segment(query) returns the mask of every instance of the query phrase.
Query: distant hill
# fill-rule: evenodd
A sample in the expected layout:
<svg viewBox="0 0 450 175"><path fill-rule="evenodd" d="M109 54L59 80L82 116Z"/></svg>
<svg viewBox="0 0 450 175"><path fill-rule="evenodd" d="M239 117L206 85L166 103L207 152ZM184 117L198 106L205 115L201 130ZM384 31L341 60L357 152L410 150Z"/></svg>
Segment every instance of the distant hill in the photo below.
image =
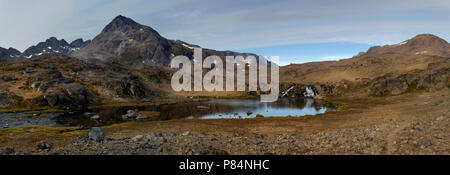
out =
<svg viewBox="0 0 450 175"><path fill-rule="evenodd" d="M360 81L364 79L372 79L390 73L404 73L416 69L426 69L429 64L449 59L450 47L448 42L436 36L429 34L421 34L407 41L394 45L378 46L370 48L367 52L351 58L338 61L332 61L316 62L301 64L295 64L282 67L280 71L280 81L285 82L301 82L306 83L319 82L324 83L329 82L350 81Z"/></svg>
<svg viewBox="0 0 450 175"><path fill-rule="evenodd" d="M446 41L434 35L430 34L420 34L411 39L398 44L372 47L368 50L366 54L397 54L418 55L433 55L437 56L450 57L450 44Z"/></svg>

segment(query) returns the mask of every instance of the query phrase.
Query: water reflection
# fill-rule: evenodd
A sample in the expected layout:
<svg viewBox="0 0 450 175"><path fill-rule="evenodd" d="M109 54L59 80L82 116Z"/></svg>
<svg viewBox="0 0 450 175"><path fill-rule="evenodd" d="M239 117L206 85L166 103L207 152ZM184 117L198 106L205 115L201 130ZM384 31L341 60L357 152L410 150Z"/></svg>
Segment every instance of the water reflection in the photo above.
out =
<svg viewBox="0 0 450 175"><path fill-rule="evenodd" d="M270 103L264 103L254 99L212 99L208 101L200 102L190 102L167 105L157 105L142 107L119 107L97 108L86 109L81 111L67 111L63 113L46 114L39 117L25 118L26 113L22 113L0 114L0 123L3 127L7 126L12 127L31 125L84 126L88 127L95 126L104 126L124 122L122 115L126 114L128 110L133 110L137 109L141 111L156 111L160 113L160 117L149 119L152 120L165 120L185 118L209 119L230 118L241 119L257 117L259 115L266 117L276 117L289 116L296 117L308 115L312 115L325 113L327 110L334 109L333 105L320 100L316 100L308 98L282 98L277 101ZM94 115L99 115L101 119L97 120L90 119Z"/></svg>

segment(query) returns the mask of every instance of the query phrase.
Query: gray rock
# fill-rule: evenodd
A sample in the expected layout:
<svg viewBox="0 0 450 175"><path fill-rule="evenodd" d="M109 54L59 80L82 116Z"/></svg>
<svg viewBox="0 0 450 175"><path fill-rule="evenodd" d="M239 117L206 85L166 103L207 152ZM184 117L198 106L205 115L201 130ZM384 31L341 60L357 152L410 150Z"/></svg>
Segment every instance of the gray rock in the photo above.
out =
<svg viewBox="0 0 450 175"><path fill-rule="evenodd" d="M34 90L38 90L41 84L41 82L36 82L31 84L31 88Z"/></svg>
<svg viewBox="0 0 450 175"><path fill-rule="evenodd" d="M163 134L161 132L158 132L153 134L155 137L163 137Z"/></svg>
<svg viewBox="0 0 450 175"><path fill-rule="evenodd" d="M139 114L138 111L139 110L129 110L128 109L127 114L122 115L122 119L126 120L135 119L137 118Z"/></svg>
<svg viewBox="0 0 450 175"><path fill-rule="evenodd" d="M44 95L44 99L47 101L48 105L53 106L55 106L57 104L58 100L58 95L57 95L53 93L48 93Z"/></svg>
<svg viewBox="0 0 450 175"><path fill-rule="evenodd" d="M187 131L183 133L182 132L182 136L189 136L190 135L190 131Z"/></svg>
<svg viewBox="0 0 450 175"><path fill-rule="evenodd" d="M60 92L58 95L58 103L63 104L71 104L71 100L64 92Z"/></svg>
<svg viewBox="0 0 450 175"><path fill-rule="evenodd" d="M133 137L131 140L135 142L139 142L143 140L144 136L143 135L140 135Z"/></svg>
<svg viewBox="0 0 450 175"><path fill-rule="evenodd" d="M104 139L104 134L103 130L99 127L92 127L89 132L88 136L90 137L88 138L97 142L102 142Z"/></svg>
<svg viewBox="0 0 450 175"><path fill-rule="evenodd" d="M39 142L37 145L38 149L44 150L45 149L51 149L52 147L52 145L48 143L44 142Z"/></svg>
<svg viewBox="0 0 450 175"><path fill-rule="evenodd" d="M93 120L99 120L100 118L100 116L99 115L95 115L90 118Z"/></svg>
<svg viewBox="0 0 450 175"><path fill-rule="evenodd" d="M136 118L137 120L141 120L148 119L148 116L144 115L140 113L139 113Z"/></svg>

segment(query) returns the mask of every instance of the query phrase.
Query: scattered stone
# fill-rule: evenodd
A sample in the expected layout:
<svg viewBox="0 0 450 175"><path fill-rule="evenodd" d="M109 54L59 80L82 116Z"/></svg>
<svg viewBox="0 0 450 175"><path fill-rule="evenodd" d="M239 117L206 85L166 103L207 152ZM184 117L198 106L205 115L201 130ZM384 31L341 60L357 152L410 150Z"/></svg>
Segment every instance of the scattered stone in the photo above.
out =
<svg viewBox="0 0 450 175"><path fill-rule="evenodd" d="M38 149L44 150L49 149L53 148L52 147L52 145L48 143L44 142L39 142L37 145Z"/></svg>
<svg viewBox="0 0 450 175"><path fill-rule="evenodd" d="M153 134L155 135L153 136L158 137L163 137L163 134L160 132L158 132Z"/></svg>
<svg viewBox="0 0 450 175"><path fill-rule="evenodd" d="M138 110L128 110L126 114L122 115L122 119L126 120L135 119L137 118L139 113L138 114Z"/></svg>
<svg viewBox="0 0 450 175"><path fill-rule="evenodd" d="M133 136L132 141L137 142L139 142L143 140L144 136L143 135L139 135L134 137Z"/></svg>
<svg viewBox="0 0 450 175"><path fill-rule="evenodd" d="M0 149L0 155L10 155L15 153L15 151L13 147L8 147L6 148Z"/></svg>
<svg viewBox="0 0 450 175"><path fill-rule="evenodd" d="M136 118L136 120L144 120L148 118L148 116L144 115L141 113L139 113Z"/></svg>
<svg viewBox="0 0 450 175"><path fill-rule="evenodd" d="M90 139L97 142L102 142L104 139L104 134L103 130L99 127L92 127L90 130L88 136L89 134L89 139Z"/></svg>
<svg viewBox="0 0 450 175"><path fill-rule="evenodd" d="M182 136L189 136L190 135L190 131L187 131L183 133L182 132Z"/></svg>
<svg viewBox="0 0 450 175"><path fill-rule="evenodd" d="M101 117L99 115L95 115L90 118L93 120L99 120Z"/></svg>
<svg viewBox="0 0 450 175"><path fill-rule="evenodd" d="M366 142L370 142L373 141L374 138L372 137L366 137L365 140Z"/></svg>

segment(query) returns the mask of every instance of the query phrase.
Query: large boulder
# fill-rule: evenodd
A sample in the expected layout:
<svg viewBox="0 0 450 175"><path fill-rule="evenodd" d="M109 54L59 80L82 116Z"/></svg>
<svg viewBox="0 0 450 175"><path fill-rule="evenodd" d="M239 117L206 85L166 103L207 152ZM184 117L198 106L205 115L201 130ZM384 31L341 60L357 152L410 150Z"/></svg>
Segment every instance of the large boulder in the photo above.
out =
<svg viewBox="0 0 450 175"><path fill-rule="evenodd" d="M40 106L60 106L69 105L80 106L84 106L95 101L94 96L91 92L82 85L77 83L71 83L67 84L63 84L59 86L61 87L56 88L54 87L46 91L47 93L42 97L38 97L32 100L33 103Z"/></svg>
<svg viewBox="0 0 450 175"><path fill-rule="evenodd" d="M16 105L17 101L17 96L16 96L13 94L8 92L0 91L0 108L4 108Z"/></svg>
<svg viewBox="0 0 450 175"><path fill-rule="evenodd" d="M94 100L92 92L91 92L82 85L78 83L69 83L71 84L67 84L63 85L63 89L66 94L71 98L72 102L72 104L79 105L85 105L93 102Z"/></svg>
<svg viewBox="0 0 450 175"><path fill-rule="evenodd" d="M418 88L437 89L441 89L446 87L450 87L450 68L442 68L444 69L440 69L433 71L429 72L417 83Z"/></svg>
<svg viewBox="0 0 450 175"><path fill-rule="evenodd" d="M57 105L58 101L58 95L54 93L48 93L44 95L44 98L47 102L49 106L53 106Z"/></svg>
<svg viewBox="0 0 450 175"><path fill-rule="evenodd" d="M151 93L141 81L135 76L130 76L125 78L119 79L115 79L104 82L105 86L106 87L113 90L119 97L128 98L141 99L149 97L149 93L150 95Z"/></svg>
<svg viewBox="0 0 450 175"><path fill-rule="evenodd" d="M99 127L92 127L89 132L88 135L90 140L97 141L95 142L100 142L104 141L104 131Z"/></svg>

